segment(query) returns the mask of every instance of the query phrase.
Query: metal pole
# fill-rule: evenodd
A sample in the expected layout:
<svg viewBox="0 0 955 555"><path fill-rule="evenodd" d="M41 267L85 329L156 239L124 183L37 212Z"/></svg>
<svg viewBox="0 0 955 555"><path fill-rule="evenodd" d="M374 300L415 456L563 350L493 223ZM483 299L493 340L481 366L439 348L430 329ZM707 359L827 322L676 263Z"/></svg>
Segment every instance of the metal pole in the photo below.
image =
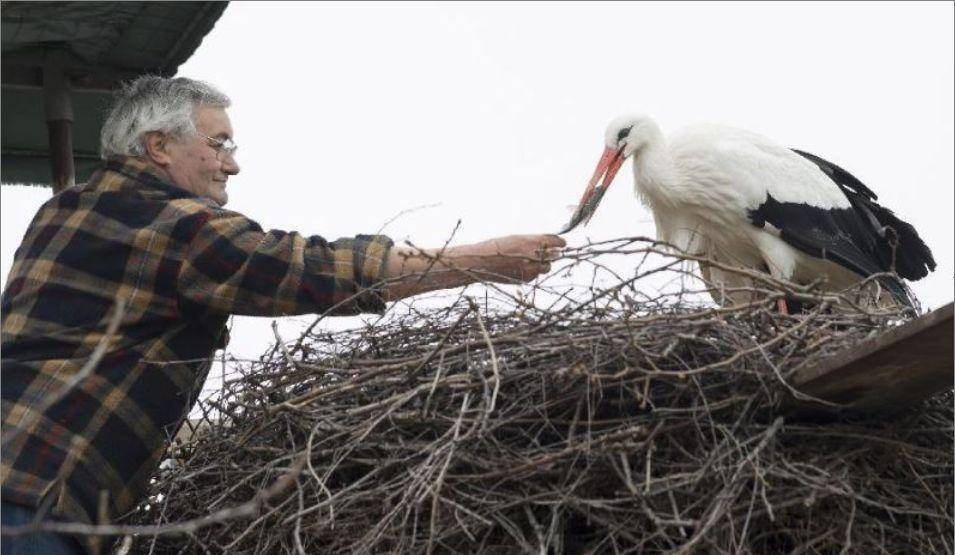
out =
<svg viewBox="0 0 955 555"><path fill-rule="evenodd" d="M48 129L53 193L55 194L75 184L72 136L73 113L71 99L71 89L70 82L63 69L66 52L58 48L45 51L43 74L44 106Z"/></svg>

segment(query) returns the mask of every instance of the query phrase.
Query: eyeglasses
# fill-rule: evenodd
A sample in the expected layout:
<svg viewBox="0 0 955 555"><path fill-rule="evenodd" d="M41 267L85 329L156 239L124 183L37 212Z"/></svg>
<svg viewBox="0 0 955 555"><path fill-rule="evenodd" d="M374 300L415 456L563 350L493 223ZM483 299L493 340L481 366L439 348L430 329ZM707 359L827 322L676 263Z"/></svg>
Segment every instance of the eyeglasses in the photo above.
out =
<svg viewBox="0 0 955 555"><path fill-rule="evenodd" d="M215 149L217 153L222 153L227 156L234 157L238 147L230 138L223 139L219 139L207 136L203 134L198 134L202 137L214 144L208 145Z"/></svg>

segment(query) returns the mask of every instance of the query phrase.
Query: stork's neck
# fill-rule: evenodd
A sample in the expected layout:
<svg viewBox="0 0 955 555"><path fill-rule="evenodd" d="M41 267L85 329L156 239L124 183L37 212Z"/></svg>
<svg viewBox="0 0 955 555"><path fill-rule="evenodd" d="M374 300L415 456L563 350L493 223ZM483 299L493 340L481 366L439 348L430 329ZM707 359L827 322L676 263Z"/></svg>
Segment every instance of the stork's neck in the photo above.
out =
<svg viewBox="0 0 955 555"><path fill-rule="evenodd" d="M636 193L644 203L652 207L662 207L672 205L679 200L678 181L678 176L671 156L665 140L660 132L658 131L649 138L645 144L634 156L633 161Z"/></svg>

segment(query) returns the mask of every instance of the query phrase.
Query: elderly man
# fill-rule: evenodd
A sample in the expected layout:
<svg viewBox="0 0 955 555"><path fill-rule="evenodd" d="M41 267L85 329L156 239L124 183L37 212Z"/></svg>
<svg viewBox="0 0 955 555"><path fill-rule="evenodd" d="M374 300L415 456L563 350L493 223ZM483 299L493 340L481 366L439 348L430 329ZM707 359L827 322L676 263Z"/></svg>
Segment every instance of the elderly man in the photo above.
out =
<svg viewBox="0 0 955 555"><path fill-rule="evenodd" d="M563 240L549 235L510 236L435 252L395 247L387 237L360 235L331 242L319 237L262 228L248 217L225 209L228 177L239 173L226 96L209 85L184 78L147 77L137 79L120 92L102 131L103 167L86 183L63 191L42 205L20 245L2 297L2 509L4 526L15 526L38 519L61 519L91 523L113 521L140 503L171 438L196 399L214 351L226 344L225 321L230 314L269 316L330 312L337 314L384 311L385 302L436 289L459 286L481 279L508 282L526 281L550 269L544 252L564 246ZM3 538L3 555L73 553L98 550L96 539L38 534ZM111 337L105 332L112 323L119 326ZM107 347L101 355L93 355L99 345Z"/></svg>

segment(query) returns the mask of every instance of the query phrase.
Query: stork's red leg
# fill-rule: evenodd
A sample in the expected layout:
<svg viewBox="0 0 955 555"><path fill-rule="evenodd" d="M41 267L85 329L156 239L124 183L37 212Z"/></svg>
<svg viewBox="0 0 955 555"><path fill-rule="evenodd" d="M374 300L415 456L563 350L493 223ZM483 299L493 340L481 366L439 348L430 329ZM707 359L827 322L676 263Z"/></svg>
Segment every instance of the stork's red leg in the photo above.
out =
<svg viewBox="0 0 955 555"><path fill-rule="evenodd" d="M784 315L789 315L788 306L785 299L781 298L777 300L777 307L779 312Z"/></svg>

